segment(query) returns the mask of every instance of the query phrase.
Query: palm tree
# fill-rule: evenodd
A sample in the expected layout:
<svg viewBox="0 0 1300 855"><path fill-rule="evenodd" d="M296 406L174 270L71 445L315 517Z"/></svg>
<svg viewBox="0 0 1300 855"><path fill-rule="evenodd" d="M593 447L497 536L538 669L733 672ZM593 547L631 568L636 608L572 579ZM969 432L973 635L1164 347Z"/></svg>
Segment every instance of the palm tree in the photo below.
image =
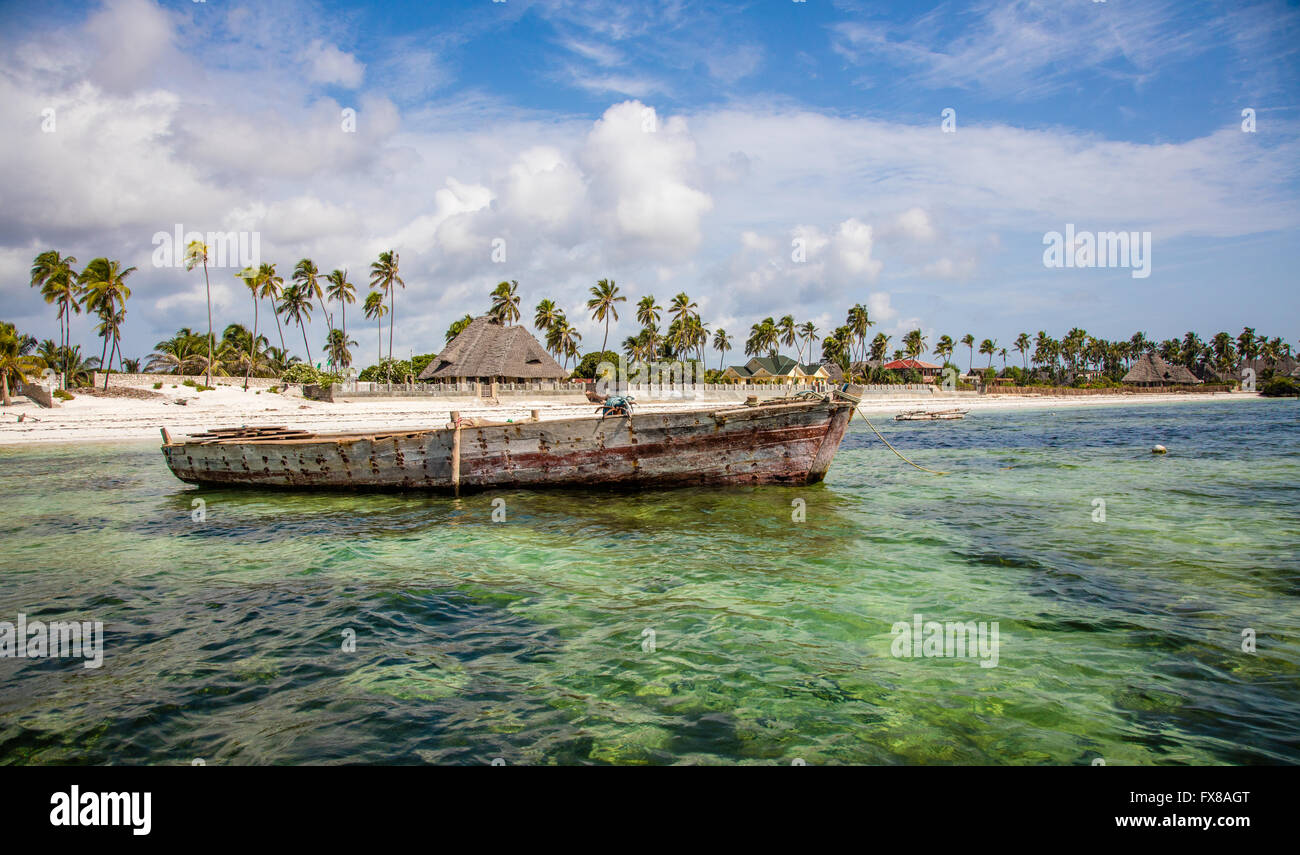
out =
<svg viewBox="0 0 1300 855"><path fill-rule="evenodd" d="M400 275L399 264L399 254L394 250L379 253L378 260L371 265L370 286L376 288L388 296L390 304L389 308L390 314L389 359L392 360L393 346L393 333L395 322L395 295L396 287L404 288L405 284Z"/></svg>
<svg viewBox="0 0 1300 855"><path fill-rule="evenodd" d="M10 388L10 380L16 385L27 382L28 376L44 369L47 365L41 358L30 354L35 344L31 337L19 334L15 326L7 322L0 322L0 401L6 407L11 405Z"/></svg>
<svg viewBox="0 0 1300 855"><path fill-rule="evenodd" d="M1210 346L1214 353L1213 367L1218 371L1224 373L1230 372L1236 363L1237 355L1232 336L1226 332L1219 332L1213 338Z"/></svg>
<svg viewBox="0 0 1300 855"><path fill-rule="evenodd" d="M1022 360L1026 374L1028 373L1027 352L1030 348L1031 344L1029 334L1022 332L1016 339L1014 345L1014 349L1018 352L1022 354Z"/></svg>
<svg viewBox="0 0 1300 855"><path fill-rule="evenodd" d="M548 298L540 301L535 308L534 327L543 334L547 333L551 327L563 314L554 301Z"/></svg>
<svg viewBox="0 0 1300 855"><path fill-rule="evenodd" d="M72 312L80 313L82 292L78 282L78 273L71 267L78 262L74 256L61 256L57 250L48 250L35 257L30 273L32 287L39 287L43 298L49 304L58 303L59 307L57 317L60 323L60 345L63 349L62 356L66 357L70 341L70 321ZM66 361L61 367L63 385L68 385Z"/></svg>
<svg viewBox="0 0 1300 855"><path fill-rule="evenodd" d="M474 320L468 313L461 318L453 322L449 327L445 335L445 342L449 342L461 333Z"/></svg>
<svg viewBox="0 0 1300 855"><path fill-rule="evenodd" d="M203 360L194 358L205 348L201 335L195 335L186 327L179 331L173 338L161 341L156 344L145 367L147 371L162 371L166 373L186 374Z"/></svg>
<svg viewBox="0 0 1300 855"><path fill-rule="evenodd" d="M598 322L604 321L606 328L601 350L603 354L607 345L610 320L618 321L617 302L625 302L626 298L620 295L614 280L602 279L590 288L591 298L587 303L588 310L592 311L592 319Z"/></svg>
<svg viewBox="0 0 1300 855"><path fill-rule="evenodd" d="M310 322L313 305L311 292L308 290L310 286L305 283L298 283L283 289L280 307L287 317L293 320L295 324L300 326L303 338L308 363L312 364L312 359L305 329L305 325Z"/></svg>
<svg viewBox="0 0 1300 855"><path fill-rule="evenodd" d="M293 364L301 362L300 358L290 355L285 348L276 348L268 346L264 355L266 362L266 370L270 372L270 376L279 376Z"/></svg>
<svg viewBox="0 0 1300 855"><path fill-rule="evenodd" d="M1145 352L1151 348L1151 342L1148 341L1144 332L1138 331L1130 338L1129 355L1130 361L1136 360Z"/></svg>
<svg viewBox="0 0 1300 855"><path fill-rule="evenodd" d="M325 276L327 283L326 294L330 300L339 302L341 306L341 329L343 333L343 341L346 342L346 304L355 303L355 286L347 280L347 271L336 269ZM333 341L332 337L328 340Z"/></svg>
<svg viewBox="0 0 1300 855"><path fill-rule="evenodd" d="M822 356L824 361L838 363L842 368L847 369L849 364L848 342L845 337L851 335L846 327L841 327L822 339Z"/></svg>
<svg viewBox="0 0 1300 855"><path fill-rule="evenodd" d="M491 306L488 314L496 323L508 326L513 322L519 319L521 315L519 310L520 298L517 293L518 285L517 280L499 282L491 294Z"/></svg>
<svg viewBox="0 0 1300 855"><path fill-rule="evenodd" d="M236 278L240 279L251 292L255 311L253 333L253 340L256 341L259 322L259 291L261 283L261 271L254 271L249 267L236 274ZM248 390L248 384L253 365L253 360L249 359L244 379L244 391Z"/></svg>
<svg viewBox="0 0 1300 855"><path fill-rule="evenodd" d="M105 390L108 384L107 372L111 370L113 355L108 353L109 335L113 337L113 352L116 353L122 323L124 319L126 302L132 293L124 281L138 268L133 266L123 269L118 261L101 257L92 260L80 274L79 282L86 294L86 306L97 313L101 319L99 330L104 337L104 353L99 362L105 370ZM106 355L109 362L103 362Z"/></svg>
<svg viewBox="0 0 1300 855"><path fill-rule="evenodd" d="M332 328L332 321L324 304L324 292L320 282L320 272L314 261L308 258L302 258L297 264L292 275L292 280L308 301L317 300L321 308L327 324L327 328ZM310 310L306 315L310 320ZM310 353L308 357L310 363Z"/></svg>
<svg viewBox="0 0 1300 855"><path fill-rule="evenodd" d="M112 344L108 357L109 361L105 367L105 391L107 387L114 358L118 355L119 349L121 329L125 316L124 308L111 310L111 306L106 305L100 314L101 321L96 328L99 335L105 337L106 342L111 339Z"/></svg>
<svg viewBox="0 0 1300 855"><path fill-rule="evenodd" d="M208 247L200 241L193 241L186 247L185 264L187 270L192 270L201 263L204 272L207 295L208 330L208 355L209 371L205 384L211 387L211 378L210 367L213 357L213 334L210 283L207 266L209 253Z"/></svg>
<svg viewBox="0 0 1300 855"><path fill-rule="evenodd" d="M640 300L637 305L637 320L645 329L650 331L649 342L650 351L649 358L651 361L657 353L656 341L657 333L657 324L661 318L661 307L656 303L653 295L648 295Z"/></svg>
<svg viewBox="0 0 1300 855"><path fill-rule="evenodd" d="M916 359L924 352L927 343L925 338L920 329L915 329L908 332L904 337L904 342L906 351L909 357Z"/></svg>
<svg viewBox="0 0 1300 855"><path fill-rule="evenodd" d="M809 361L811 361L813 352L812 347L818 339L818 330L813 322L809 321L801 325L798 330L801 343L798 353L801 361L804 347L808 347L809 357Z"/></svg>
<svg viewBox="0 0 1300 855"><path fill-rule="evenodd" d="M1087 332L1079 328L1072 328L1061 341L1062 352L1069 363L1072 378L1077 372L1078 368L1078 359L1082 352L1087 338Z"/></svg>
<svg viewBox="0 0 1300 855"><path fill-rule="evenodd" d="M777 323L777 329L780 342L789 347L793 346L798 336L796 323L792 315L784 315Z"/></svg>
<svg viewBox="0 0 1300 855"><path fill-rule="evenodd" d="M384 297L383 293L377 290L373 290L368 293L363 305L364 314L369 319L377 319L377 364L382 361L382 318L389 311L383 301Z"/></svg>
<svg viewBox="0 0 1300 855"><path fill-rule="evenodd" d="M688 318L695 314L697 304L691 300L685 292L681 292L673 298L668 311L675 316L675 320L685 325Z"/></svg>
<svg viewBox="0 0 1300 855"><path fill-rule="evenodd" d="M645 327L640 330L636 336L629 336L624 340L623 348L629 362L643 362L652 360L655 354L651 344L651 337L658 333L651 327Z"/></svg>
<svg viewBox="0 0 1300 855"><path fill-rule="evenodd" d="M1195 368L1205 350L1205 345L1196 333L1190 331L1185 334L1181 350L1181 362L1190 369ZM1258 343L1252 340L1251 347L1253 353L1250 357L1252 361L1258 356Z"/></svg>
<svg viewBox="0 0 1300 855"><path fill-rule="evenodd" d="M696 359L702 363L704 358L704 348L708 343L708 324L703 322L698 314L689 319L688 326L690 334L696 353Z"/></svg>
<svg viewBox="0 0 1300 855"><path fill-rule="evenodd" d="M725 329L719 328L714 334L712 344L715 350L719 352L720 356L719 371L723 370L722 367L725 353L732 348L732 337L727 334Z"/></svg>
<svg viewBox="0 0 1300 855"><path fill-rule="evenodd" d="M982 354L988 354L989 358L988 368L991 368L991 362L996 350L996 340L988 339L984 339L980 345L979 352Z"/></svg>
<svg viewBox="0 0 1300 855"><path fill-rule="evenodd" d="M561 340L565 358L565 367L567 367L568 359L573 357L576 368L579 354L579 347L582 337L575 327L568 326L566 322L566 328L565 333Z"/></svg>
<svg viewBox="0 0 1300 855"><path fill-rule="evenodd" d="M973 357L975 340L972 334L967 333L967 334L963 336L960 343L966 346L970 349L970 357L968 363L968 374L971 374L973 370Z"/></svg>
<svg viewBox="0 0 1300 855"><path fill-rule="evenodd" d="M1003 364L1003 373L1005 376L1006 368L1006 361L1008 354L1007 348L1003 347L998 352L998 354L1002 360Z"/></svg>
<svg viewBox="0 0 1300 855"><path fill-rule="evenodd" d="M877 333L871 344L869 357L872 361L881 362L884 360L886 354L892 337L882 333Z"/></svg>
<svg viewBox="0 0 1300 855"><path fill-rule="evenodd" d="M283 290L283 278L278 274L274 263L264 263L259 266L257 274L258 288L257 299L269 298L271 301L278 334L281 344L281 350L287 351L280 321L279 301Z"/></svg>
<svg viewBox="0 0 1300 855"><path fill-rule="evenodd" d="M1250 361L1252 369L1256 367L1255 362L1259 355L1259 344L1255 329L1250 327L1244 327L1241 334L1237 338L1237 345L1243 359Z"/></svg>
<svg viewBox="0 0 1300 855"><path fill-rule="evenodd" d="M769 317L751 326L751 332L746 342L745 351L747 355L756 356L766 351L772 357L776 356L779 342L779 334L774 319Z"/></svg>
<svg viewBox="0 0 1300 855"><path fill-rule="evenodd" d="M564 360L563 366L567 369L568 359L577 354L577 345L581 340L581 334L570 324L562 313L559 318L553 323L548 332L547 339L547 347Z"/></svg>
<svg viewBox="0 0 1300 855"><path fill-rule="evenodd" d="M349 348L357 345L356 341L349 340L343 329L331 329L328 334L325 346L330 355L331 364L341 368L346 368L352 364L352 358Z"/></svg>
<svg viewBox="0 0 1300 855"><path fill-rule="evenodd" d="M259 336L241 324L234 323L227 326L223 332L216 365L227 375L232 371L244 373L246 378L251 374L264 372L268 364L264 352L268 342L264 336Z"/></svg>
<svg viewBox="0 0 1300 855"><path fill-rule="evenodd" d="M955 345L951 337L947 335L944 335L939 338L934 348L933 353L940 358L942 362L946 364L951 356L954 349Z"/></svg>
<svg viewBox="0 0 1300 855"><path fill-rule="evenodd" d="M874 326L874 322L870 320L867 308L861 304L855 304L848 312L846 324L849 328L852 338L857 341L863 352L865 358L865 349L866 335L870 327Z"/></svg>

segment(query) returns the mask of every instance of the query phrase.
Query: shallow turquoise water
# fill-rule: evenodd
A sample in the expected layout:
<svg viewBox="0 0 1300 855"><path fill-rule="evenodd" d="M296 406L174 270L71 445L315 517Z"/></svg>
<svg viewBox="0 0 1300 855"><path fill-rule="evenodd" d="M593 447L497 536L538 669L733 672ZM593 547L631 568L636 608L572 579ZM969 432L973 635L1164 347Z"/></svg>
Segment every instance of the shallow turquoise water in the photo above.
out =
<svg viewBox="0 0 1300 855"><path fill-rule="evenodd" d="M0 763L491 763L677 763L1070 764L1291 763L1300 761L1300 457L1296 450L1300 409L1295 401L1246 400L1232 403L976 414L959 423L876 423L905 454L952 474L939 478L906 467L856 421L824 484L808 488L690 490L629 495L500 492L465 498L199 490L172 479L154 443L0 451L0 620L73 618L106 622L105 666L93 671L70 659L0 659ZM892 624L924 620L999 622L998 666L983 669L978 658L891 656ZM1257 652L1241 651L1243 629L1257 634ZM193 498L206 501L206 521L191 520ZM493 500L504 499L505 521L492 522ZM1106 500L1106 522L1094 521L1094 499ZM342 650L347 629L356 632L356 652ZM795 500L803 500L805 521L792 521ZM1170 447L1164 458L1148 453L1155 441Z"/></svg>

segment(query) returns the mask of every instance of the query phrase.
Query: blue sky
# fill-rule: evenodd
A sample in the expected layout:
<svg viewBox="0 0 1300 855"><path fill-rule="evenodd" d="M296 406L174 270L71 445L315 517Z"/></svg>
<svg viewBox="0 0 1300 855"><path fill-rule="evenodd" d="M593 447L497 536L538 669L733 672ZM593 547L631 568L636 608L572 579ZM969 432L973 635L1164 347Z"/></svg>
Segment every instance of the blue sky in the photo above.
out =
<svg viewBox="0 0 1300 855"><path fill-rule="evenodd" d="M782 2L744 3L529 2L349 3L113 0L107 3L0 6L0 101L8 115L30 115L0 142L0 270L6 318L44 338L56 335L54 318L25 282L34 253L52 246L86 259L105 254L139 266L126 327L126 355L141 356L178 326L205 324L201 280L151 263L152 236L182 222L187 229L254 230L283 273L308 254L323 268L348 267L355 282L381 247L400 251L408 289L398 297L398 351L436 351L451 319L486 307L485 293L500 279L519 279L526 307L555 297L596 348L602 333L581 307L594 280L612 276L632 298L690 292L710 324L740 338L762 316L790 313L828 332L859 301L896 344L906 330L1011 341L1019 331L1084 329L1111 339L1141 329L1156 338L1253 326L1294 343L1300 332L1295 270L1300 266L1300 10L1288 3L1059 2L935 3ZM1152 232L1152 275L1136 280L1128 269L1048 269L1042 264L1043 236L1072 222L1081 230ZM230 270L213 277L219 322L252 322ZM370 325L353 330L362 360L375 349ZM357 132L340 130L342 109L357 110ZM956 133L940 128L944 108L956 110ZM1242 132L1242 109L1255 110L1256 132ZM56 109L58 130L41 130L45 108ZM326 328L318 316L310 333L314 351ZM504 263L490 257L496 239L509 249ZM612 340L634 331L628 312ZM88 322L73 333L89 344Z"/></svg>

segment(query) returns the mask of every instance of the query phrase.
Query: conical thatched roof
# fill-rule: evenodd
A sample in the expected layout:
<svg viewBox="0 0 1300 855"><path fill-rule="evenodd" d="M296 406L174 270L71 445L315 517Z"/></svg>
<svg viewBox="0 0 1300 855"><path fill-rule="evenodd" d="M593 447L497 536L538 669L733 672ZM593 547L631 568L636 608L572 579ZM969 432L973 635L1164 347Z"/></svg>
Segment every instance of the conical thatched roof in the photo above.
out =
<svg viewBox="0 0 1300 855"><path fill-rule="evenodd" d="M1128 373L1123 377L1122 382L1127 383L1152 385L1197 384L1202 382L1186 366L1168 363L1158 355L1152 352L1147 352L1136 361Z"/></svg>
<svg viewBox="0 0 1300 855"><path fill-rule="evenodd" d="M483 378L564 379L568 374L523 326L506 326L495 323L485 315L475 319L447 345L419 376L420 381L465 378Z"/></svg>

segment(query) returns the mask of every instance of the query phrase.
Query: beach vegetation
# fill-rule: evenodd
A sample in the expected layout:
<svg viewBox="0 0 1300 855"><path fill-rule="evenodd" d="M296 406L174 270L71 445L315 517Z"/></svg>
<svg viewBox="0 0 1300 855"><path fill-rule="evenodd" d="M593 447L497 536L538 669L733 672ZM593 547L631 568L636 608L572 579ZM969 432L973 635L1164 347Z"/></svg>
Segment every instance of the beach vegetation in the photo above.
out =
<svg viewBox="0 0 1300 855"><path fill-rule="evenodd" d="M1300 396L1300 382L1293 378L1285 376L1271 378L1261 389L1260 394L1266 397L1295 397Z"/></svg>

